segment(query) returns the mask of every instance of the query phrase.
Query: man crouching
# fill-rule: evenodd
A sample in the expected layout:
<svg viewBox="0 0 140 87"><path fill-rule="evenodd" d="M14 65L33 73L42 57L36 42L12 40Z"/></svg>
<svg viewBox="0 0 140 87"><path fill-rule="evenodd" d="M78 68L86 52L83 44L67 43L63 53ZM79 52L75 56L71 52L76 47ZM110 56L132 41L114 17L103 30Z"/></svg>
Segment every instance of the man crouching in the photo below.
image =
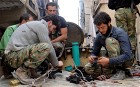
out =
<svg viewBox="0 0 140 87"><path fill-rule="evenodd" d="M23 82L26 82L26 84L29 84L34 80L30 77L35 78L41 76L35 71L38 66L46 59L50 60L50 61L54 68L55 67L61 67L63 66L63 62L58 60L56 56L55 52L49 37L49 32L53 31L55 28L60 26L59 20L57 15L49 15L45 17L40 21L34 21L28 22L18 27L12 35L10 40L6 48L5 53L6 56L5 61L8 62L9 65L14 68L17 68L16 72L14 73L14 77L15 77ZM29 74L30 72L30 76Z"/></svg>

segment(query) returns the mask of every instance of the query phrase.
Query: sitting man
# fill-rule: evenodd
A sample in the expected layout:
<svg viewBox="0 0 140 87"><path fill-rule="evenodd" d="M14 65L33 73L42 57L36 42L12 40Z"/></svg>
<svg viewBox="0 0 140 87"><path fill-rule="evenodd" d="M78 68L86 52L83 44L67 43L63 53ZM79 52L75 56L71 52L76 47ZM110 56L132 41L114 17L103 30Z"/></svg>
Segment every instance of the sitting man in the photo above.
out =
<svg viewBox="0 0 140 87"><path fill-rule="evenodd" d="M128 35L127 34L124 30L117 27L112 26L111 24L111 20L110 16L106 13L105 12L101 12L97 14L94 19L94 23L98 29L99 33L98 33L96 38L94 42L93 52L89 58L89 63L85 65L85 71L89 74L94 74L98 73L98 75L100 75L106 73L108 73L103 70L108 70L112 72L110 73L115 72L116 74L110 78L115 79L124 79L125 77L125 71L127 71L129 67L131 67L133 63L134 58L132 58L132 51ZM101 55L100 54L101 48L104 47L106 48L107 54L105 56ZM100 78L100 80L104 80L104 78Z"/></svg>
<svg viewBox="0 0 140 87"><path fill-rule="evenodd" d="M19 23L14 25L12 25L6 28L6 29L1 39L0 44L0 55L2 58L2 62L3 70L5 78L9 78L13 75L11 75L11 71L13 71L13 68L7 66L7 64L4 64L3 60L4 58L4 51L9 41L9 40L11 37L13 33L20 25L25 23L29 21L32 21L33 19L32 15L28 14L29 13L26 13L22 14L18 21L19 21Z"/></svg>
<svg viewBox="0 0 140 87"><path fill-rule="evenodd" d="M50 15L45 17L40 21L33 21L25 23L18 27L12 35L10 40L5 50L5 54L6 58L5 57L5 62L8 62L9 65L14 68L17 68L16 72L13 73L13 76L18 79L24 84L28 84L32 83L33 80L30 78L36 78L40 76L36 71L37 67L46 59L50 60L50 61L54 68L58 68L63 66L63 62L58 60L56 56L55 52L49 37L49 32L53 31L55 28L59 26L59 20L57 15ZM30 74L30 75L27 74L31 73Z"/></svg>
<svg viewBox="0 0 140 87"><path fill-rule="evenodd" d="M57 56L61 57L60 56L62 55L58 55L62 53L60 52L61 50L62 48L63 50L63 45L60 43L66 40L67 38L67 30L68 32L66 20L62 17L60 16L58 16L60 20L60 27L59 28L55 28L57 29L53 32L51 32L49 36L50 36L51 40L52 43L57 53ZM49 2L48 4L47 2L46 9L46 15L54 14L57 15L58 6L57 3L53 2Z"/></svg>

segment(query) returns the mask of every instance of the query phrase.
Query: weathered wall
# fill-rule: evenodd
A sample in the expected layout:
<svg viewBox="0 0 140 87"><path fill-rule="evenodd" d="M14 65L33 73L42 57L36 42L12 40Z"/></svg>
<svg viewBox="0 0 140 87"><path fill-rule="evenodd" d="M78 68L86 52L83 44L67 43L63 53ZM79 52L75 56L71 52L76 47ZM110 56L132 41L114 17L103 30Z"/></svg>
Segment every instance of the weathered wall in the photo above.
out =
<svg viewBox="0 0 140 87"><path fill-rule="evenodd" d="M137 38L137 49L138 51L137 52L137 56L139 57L137 57L140 62L140 17L137 13L136 25L137 33L136 32ZM140 13L140 4L136 7L138 7Z"/></svg>
<svg viewBox="0 0 140 87"><path fill-rule="evenodd" d="M98 12L103 11L109 14L111 18L112 21L111 22L112 25L115 26L116 26L114 14L115 14L115 10L113 10L109 9L106 3L102 3L104 4L101 4L101 6Z"/></svg>
<svg viewBox="0 0 140 87"><path fill-rule="evenodd" d="M15 23L15 20L16 22L18 18L19 20L21 13L22 15L25 11L25 8L23 7L19 8L17 8L4 10L0 10L0 26L6 27L14 23Z"/></svg>
<svg viewBox="0 0 140 87"><path fill-rule="evenodd" d="M37 0L11 0L13 1L9 0L1 0L0 3L0 27L4 27L5 28L10 25L13 24L15 24L15 21L18 21L21 15L21 14L26 13L26 12L31 14L35 19L39 19L37 18L41 16L40 15L38 8L38 5L36 1Z"/></svg>

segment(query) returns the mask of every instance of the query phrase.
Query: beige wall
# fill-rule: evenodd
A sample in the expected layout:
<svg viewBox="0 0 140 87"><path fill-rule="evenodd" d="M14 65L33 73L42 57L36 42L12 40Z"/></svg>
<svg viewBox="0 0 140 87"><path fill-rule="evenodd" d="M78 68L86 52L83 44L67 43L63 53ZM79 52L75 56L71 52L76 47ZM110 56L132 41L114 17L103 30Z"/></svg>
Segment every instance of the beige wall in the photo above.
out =
<svg viewBox="0 0 140 87"><path fill-rule="evenodd" d="M140 62L140 17L137 13L136 25L137 33L136 32L137 36L137 46L138 52L137 50L138 55L138 59ZM139 11L140 13L140 3L138 6Z"/></svg>
<svg viewBox="0 0 140 87"><path fill-rule="evenodd" d="M112 25L115 26L116 26L114 14L115 14L115 10L110 10L107 5L108 4L101 4L101 6L99 10L100 11L98 12L103 11L109 14L111 18L112 21L111 22Z"/></svg>
<svg viewBox="0 0 140 87"><path fill-rule="evenodd" d="M112 21L111 24L114 26L116 26L115 17L114 18L115 10L110 10L108 7L107 3L102 3L100 8L99 8L98 12L103 11L107 12L111 17ZM136 32L137 38L137 51L138 49L137 53L137 57L140 62L140 15L139 17L137 13L136 26L137 34ZM140 10L140 3L138 6L139 12Z"/></svg>

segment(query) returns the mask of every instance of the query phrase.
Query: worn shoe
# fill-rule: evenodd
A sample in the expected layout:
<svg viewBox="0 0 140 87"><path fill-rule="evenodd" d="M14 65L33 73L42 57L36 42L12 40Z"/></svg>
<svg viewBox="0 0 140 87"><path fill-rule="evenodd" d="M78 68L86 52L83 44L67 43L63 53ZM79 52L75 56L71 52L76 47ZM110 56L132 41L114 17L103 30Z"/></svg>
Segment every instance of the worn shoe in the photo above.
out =
<svg viewBox="0 0 140 87"><path fill-rule="evenodd" d="M32 83L34 80L30 78L29 74L28 76L29 72L28 74L28 69L24 69L21 67L19 67L16 71L12 72L13 77L17 79L23 84L27 85Z"/></svg>
<svg viewBox="0 0 140 87"><path fill-rule="evenodd" d="M37 72L35 69L30 69L31 74L31 78L38 78L38 77L42 75L38 73Z"/></svg>
<svg viewBox="0 0 140 87"><path fill-rule="evenodd" d="M109 79L116 80L121 80L125 79L125 71L121 70L117 71L115 75L114 75Z"/></svg>

